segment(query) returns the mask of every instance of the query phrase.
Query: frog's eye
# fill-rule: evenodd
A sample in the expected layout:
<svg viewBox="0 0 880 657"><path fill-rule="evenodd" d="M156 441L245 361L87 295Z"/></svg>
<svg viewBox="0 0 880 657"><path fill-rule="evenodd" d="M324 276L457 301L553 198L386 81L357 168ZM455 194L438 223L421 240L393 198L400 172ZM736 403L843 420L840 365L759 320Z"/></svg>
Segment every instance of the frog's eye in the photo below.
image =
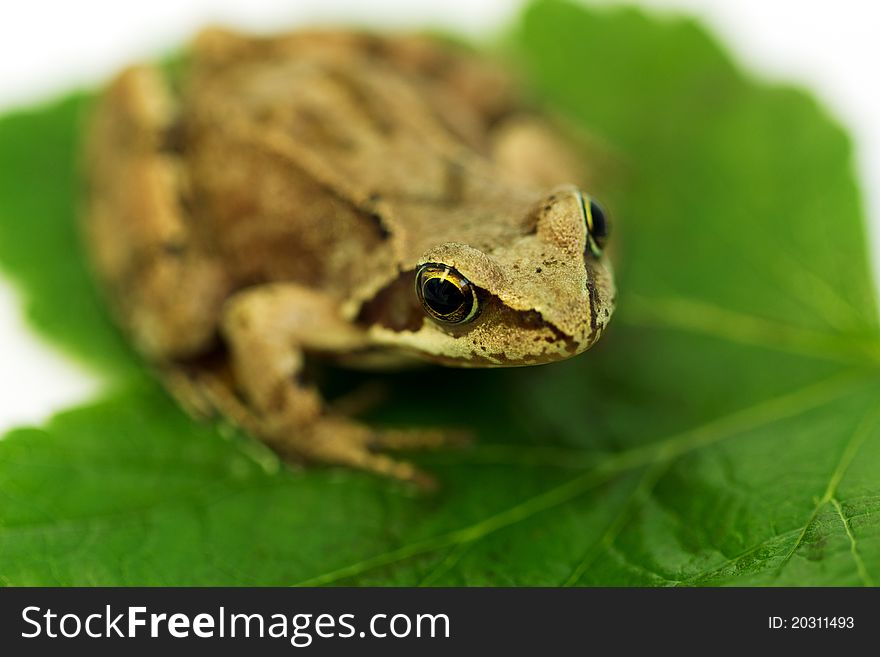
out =
<svg viewBox="0 0 880 657"><path fill-rule="evenodd" d="M427 314L439 322L451 324L460 324L472 320L477 314L479 307L476 291L471 283L454 269L446 265L434 263L428 263L419 267L416 276L416 293Z"/></svg>
<svg viewBox="0 0 880 657"><path fill-rule="evenodd" d="M610 232L610 224L607 218L604 210L600 204L591 198L585 203L582 195L581 202L587 228L589 247L596 257L600 257L607 243Z"/></svg>

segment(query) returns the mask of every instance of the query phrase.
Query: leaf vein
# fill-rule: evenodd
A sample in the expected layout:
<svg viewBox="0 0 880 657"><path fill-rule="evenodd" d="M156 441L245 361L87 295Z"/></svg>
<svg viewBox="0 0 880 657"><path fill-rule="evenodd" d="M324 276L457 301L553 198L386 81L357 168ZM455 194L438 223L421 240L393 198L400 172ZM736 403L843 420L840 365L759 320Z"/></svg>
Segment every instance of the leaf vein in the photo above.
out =
<svg viewBox="0 0 880 657"><path fill-rule="evenodd" d="M320 586L356 576L368 571L447 547L479 540L488 535L572 500L624 472L670 460L744 431L795 415L827 402L842 394L864 376L847 372L732 413L685 432L648 445L620 452L610 457L606 463L567 482L471 525L397 548L301 581L293 586Z"/></svg>
<svg viewBox="0 0 880 657"><path fill-rule="evenodd" d="M817 502L799 534L798 538L777 569L777 578L784 568L803 543L810 528L815 521L821 509L832 501L840 483L856 454L871 432L880 420L880 404L862 419L845 446L837 463L830 476L823 495Z"/></svg>
<svg viewBox="0 0 880 657"><path fill-rule="evenodd" d="M720 307L695 299L684 297L648 298L640 296L632 296L629 313L622 318L625 322L635 325L676 329L693 333L706 335L733 343L764 347L811 357L851 364L868 362L877 365L880 361L880 343L873 337L867 339L841 333L828 333L780 323L766 318L746 314Z"/></svg>
<svg viewBox="0 0 880 657"><path fill-rule="evenodd" d="M874 583L857 548L857 544L849 520L845 515L839 501L836 497L832 497L830 501L837 513L843 525L850 543L850 549L854 559L859 577L866 587L873 587Z"/></svg>

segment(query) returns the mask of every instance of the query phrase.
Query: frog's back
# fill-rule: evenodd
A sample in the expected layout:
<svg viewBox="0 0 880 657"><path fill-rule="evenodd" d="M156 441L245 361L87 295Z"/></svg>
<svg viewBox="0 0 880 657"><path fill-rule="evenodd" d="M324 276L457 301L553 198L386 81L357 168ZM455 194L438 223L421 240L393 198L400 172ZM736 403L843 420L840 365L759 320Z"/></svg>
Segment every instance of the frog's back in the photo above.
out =
<svg viewBox="0 0 880 657"><path fill-rule="evenodd" d="M199 36L181 100L182 149L189 180L195 228L204 242L221 257L239 286L274 280L295 280L348 297L362 282L388 280L421 247L432 222L432 212L408 212L404 225L396 219L410 206L431 207L449 222L455 219L455 195L464 193L462 166L477 166L488 151L487 127L510 109L512 94L508 82L491 69L421 38L383 37L352 32L307 32L260 40L213 29ZM467 235L466 225L457 234ZM376 290L362 290L364 297Z"/></svg>

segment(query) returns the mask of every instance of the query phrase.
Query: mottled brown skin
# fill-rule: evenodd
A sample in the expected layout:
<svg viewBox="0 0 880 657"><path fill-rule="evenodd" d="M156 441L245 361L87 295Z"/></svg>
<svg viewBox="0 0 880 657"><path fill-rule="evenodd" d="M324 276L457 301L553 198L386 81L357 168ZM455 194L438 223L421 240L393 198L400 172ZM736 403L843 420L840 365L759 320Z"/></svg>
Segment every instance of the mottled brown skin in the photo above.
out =
<svg viewBox="0 0 880 657"><path fill-rule="evenodd" d="M94 266L118 319L139 350L162 371L169 388L186 407L198 413L219 413L244 427L287 457L347 465L423 484L430 479L410 464L381 454L380 449L443 445L451 435L437 430L381 431L332 412L301 374L305 354L319 354L353 366L384 367L419 359L457 366L511 366L551 362L580 353L597 341L613 310L614 284L607 257L591 252L581 193L571 184L581 176L566 143L542 119L526 112L509 81L495 67L421 37L386 37L350 32L303 32L271 38L255 38L217 29L205 31L195 40L181 90L173 92L156 69L140 66L123 71L109 86L94 112L87 155L90 190L84 230ZM428 318L414 291L415 270L425 262L452 266L477 289L481 312L471 322L453 325Z"/></svg>

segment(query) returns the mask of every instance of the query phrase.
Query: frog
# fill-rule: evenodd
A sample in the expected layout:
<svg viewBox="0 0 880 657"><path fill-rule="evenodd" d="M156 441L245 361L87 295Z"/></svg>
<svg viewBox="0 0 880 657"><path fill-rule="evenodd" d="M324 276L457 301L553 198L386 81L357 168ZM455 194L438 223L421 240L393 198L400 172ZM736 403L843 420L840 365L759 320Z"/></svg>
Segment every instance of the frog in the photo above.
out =
<svg viewBox="0 0 880 657"><path fill-rule="evenodd" d="M611 225L601 204L583 189L583 159L569 136L522 92L522 83L501 64L471 50L421 34L389 34L347 29L303 29L267 36L211 26L194 36L178 75L146 62L129 66L107 84L91 112L84 149L86 190L81 232L90 264L116 323L180 405L196 417L224 419L262 441L287 461L349 467L429 488L436 479L396 452L458 444L461 431L438 427L377 428L328 402L308 373L307 360L325 360L347 368L382 370L425 364L470 368L513 367L551 363L577 356L595 344L611 319L617 295L607 245Z"/></svg>

